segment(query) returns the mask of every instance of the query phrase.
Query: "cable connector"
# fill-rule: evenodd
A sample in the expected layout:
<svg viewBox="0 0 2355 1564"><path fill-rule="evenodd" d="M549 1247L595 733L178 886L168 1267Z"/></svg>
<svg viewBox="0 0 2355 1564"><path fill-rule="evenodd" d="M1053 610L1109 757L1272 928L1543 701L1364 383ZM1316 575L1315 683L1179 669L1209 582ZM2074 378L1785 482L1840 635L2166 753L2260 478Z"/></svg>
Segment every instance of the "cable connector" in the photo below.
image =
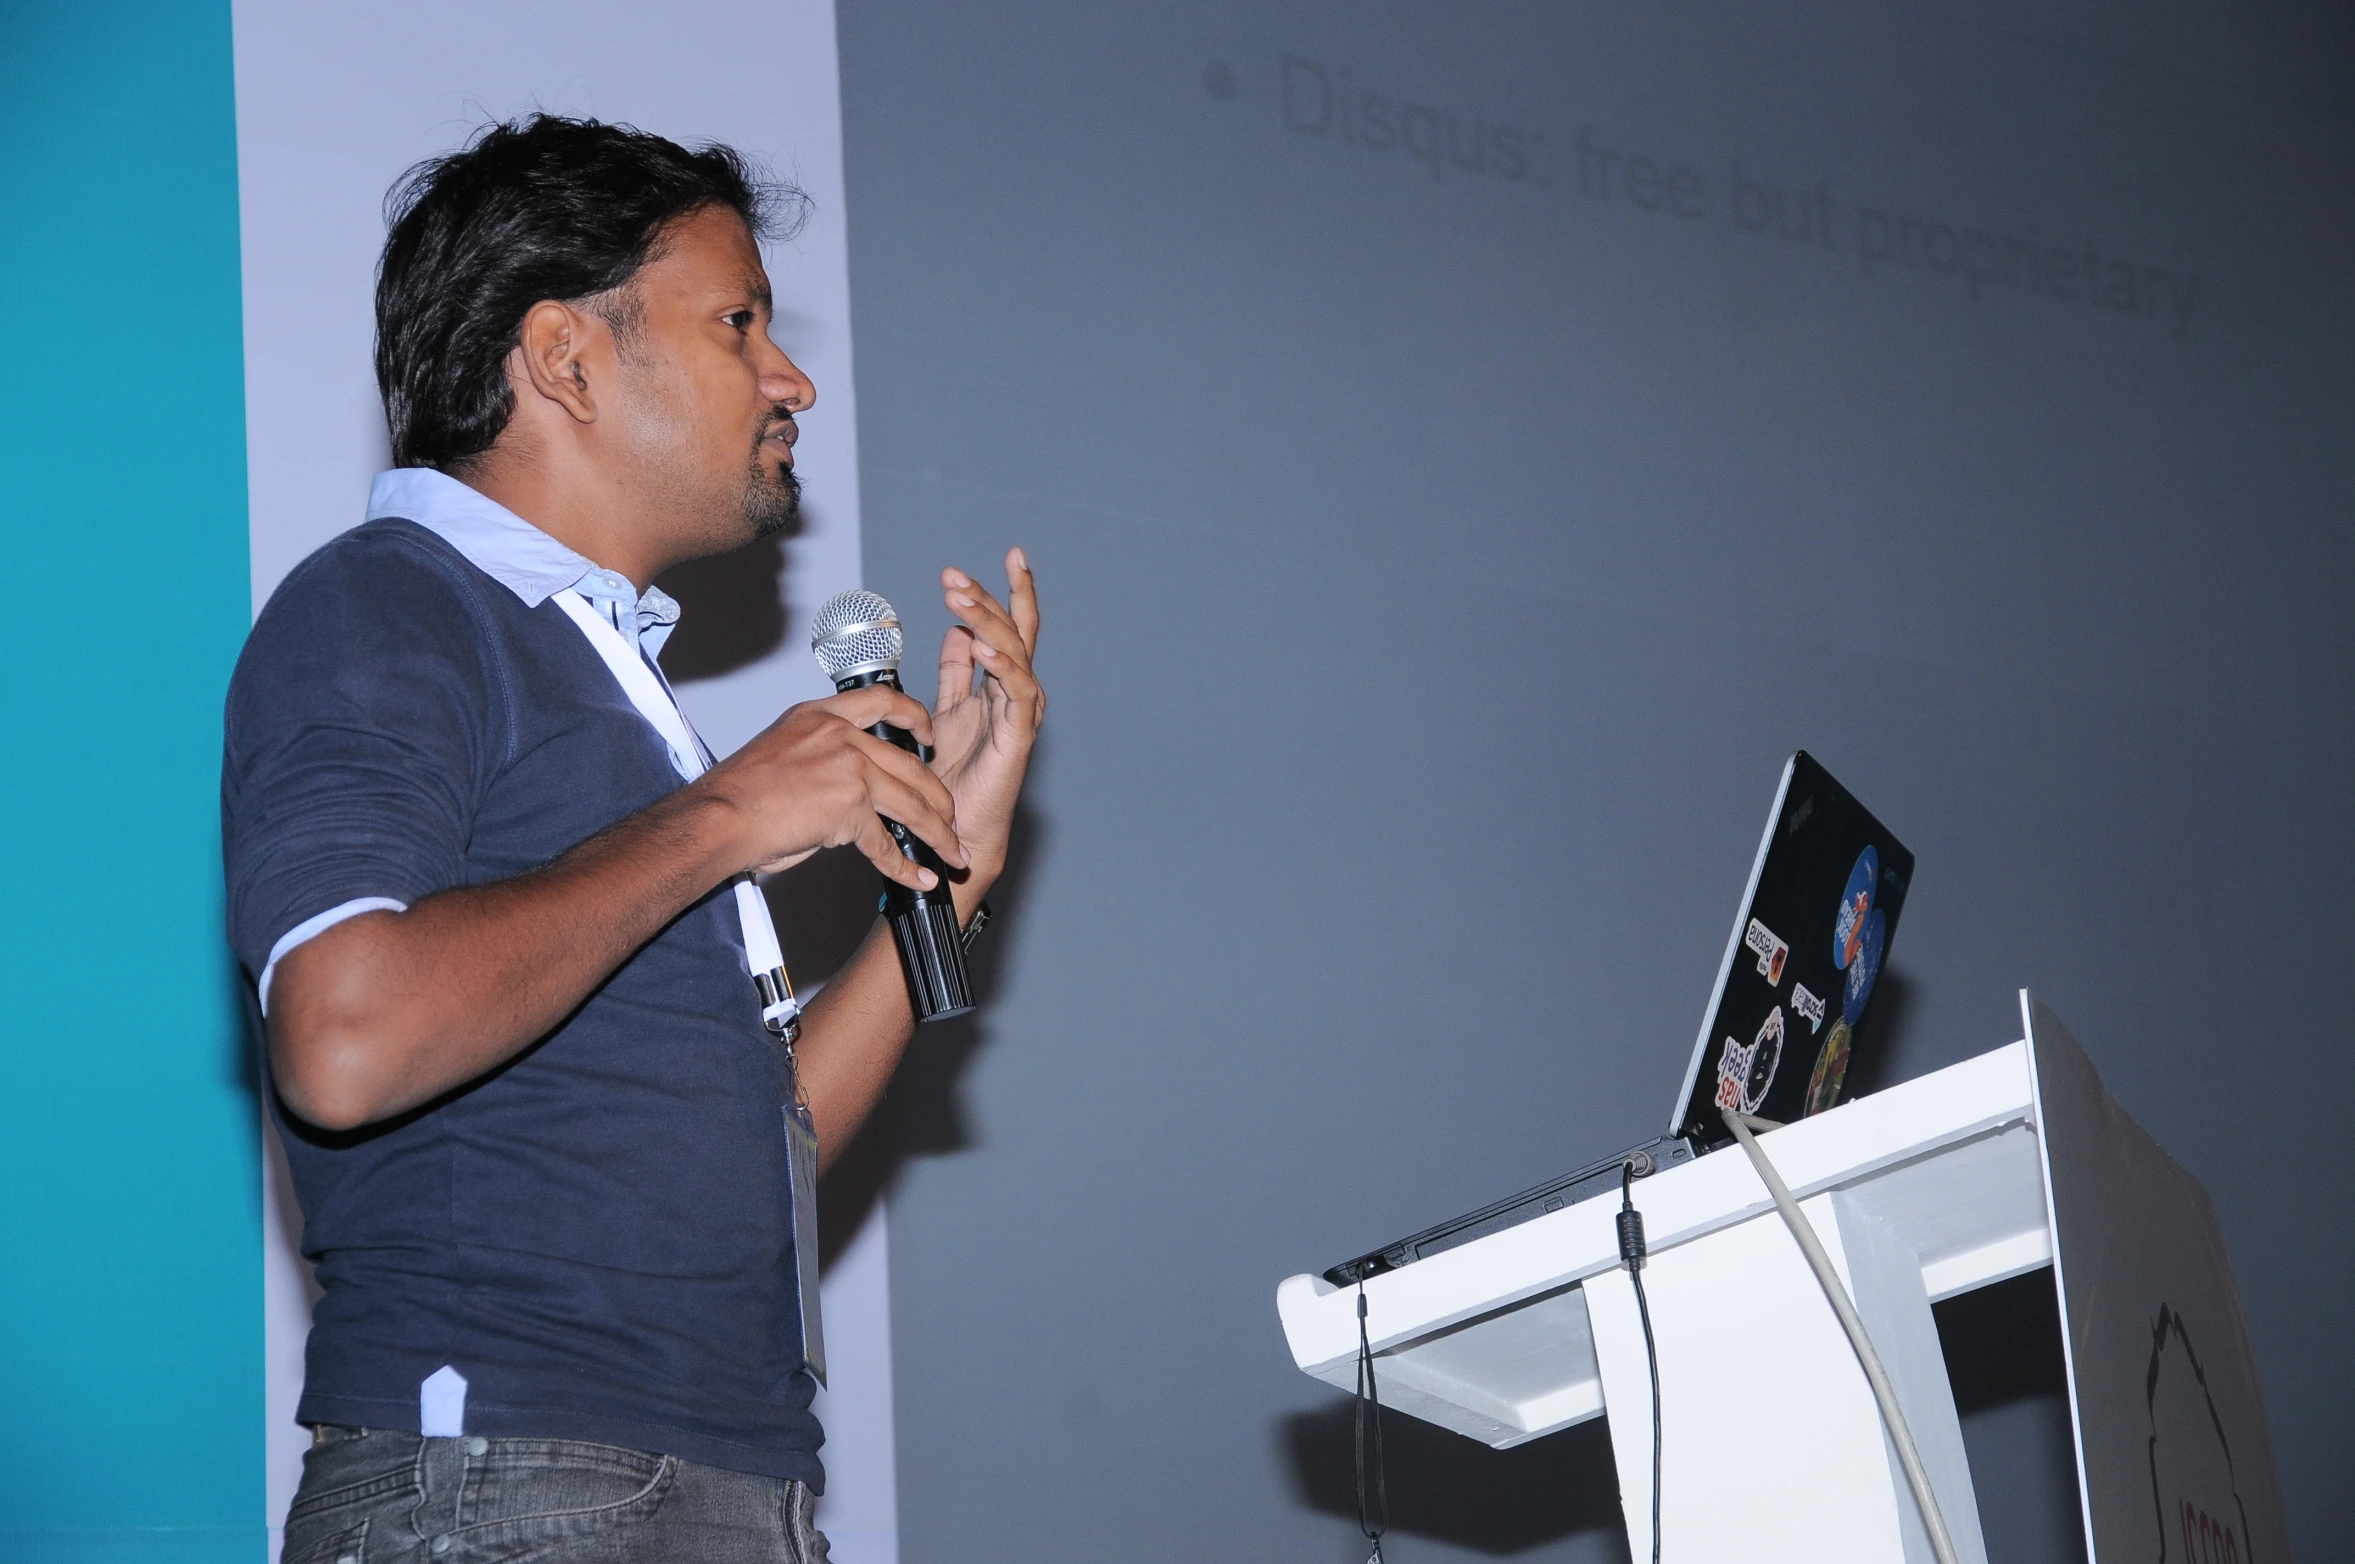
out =
<svg viewBox="0 0 2355 1564"><path fill-rule="evenodd" d="M1630 1271L1641 1270L1647 1256L1642 1213L1631 1206L1625 1206L1616 1216L1620 1257Z"/></svg>
<svg viewBox="0 0 2355 1564"><path fill-rule="evenodd" d="M1652 1171L1650 1167L1638 1168L1636 1158L1631 1157L1623 1167L1623 1205L1616 1217L1617 1235L1621 1260L1630 1272L1640 1271L1648 1255L1642 1213L1632 1205L1632 1179Z"/></svg>

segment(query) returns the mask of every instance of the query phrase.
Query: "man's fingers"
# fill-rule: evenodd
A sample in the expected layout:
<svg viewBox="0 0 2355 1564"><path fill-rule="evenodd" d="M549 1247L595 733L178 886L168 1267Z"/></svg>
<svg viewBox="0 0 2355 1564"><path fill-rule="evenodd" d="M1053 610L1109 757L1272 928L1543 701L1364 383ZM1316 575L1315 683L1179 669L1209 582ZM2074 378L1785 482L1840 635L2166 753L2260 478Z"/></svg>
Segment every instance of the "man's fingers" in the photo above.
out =
<svg viewBox="0 0 2355 1564"><path fill-rule="evenodd" d="M870 783L870 804L874 812L897 823L931 846L945 862L960 869L969 865L969 857L948 818L930 805L920 792L888 776L877 774Z"/></svg>
<svg viewBox="0 0 2355 1564"><path fill-rule="evenodd" d="M886 878L918 890L928 890L935 887L925 881L936 878L905 856L880 817L872 815L852 842Z"/></svg>
<svg viewBox="0 0 2355 1564"><path fill-rule="evenodd" d="M1008 549L1006 561L1009 582L1011 616L1028 654L1035 655L1040 623L1034 575L1030 568L1025 549L1018 546Z"/></svg>
<svg viewBox="0 0 2355 1564"><path fill-rule="evenodd" d="M873 769L867 786L874 809L896 820L925 840L948 862L961 868L969 861L954 827L955 804L953 795L938 775L913 755L862 732L855 737Z"/></svg>
<svg viewBox="0 0 2355 1564"><path fill-rule="evenodd" d="M972 695L975 636L964 626L952 626L944 636L940 659L936 712L944 713Z"/></svg>
<svg viewBox="0 0 2355 1564"><path fill-rule="evenodd" d="M917 701L900 691L884 685L874 685L833 696L814 704L862 730L884 723L909 732L928 746L932 741L931 714Z"/></svg>
<svg viewBox="0 0 2355 1564"><path fill-rule="evenodd" d="M917 866L907 863L878 817L896 821L955 868L970 867L971 859L957 832L955 797L943 779L911 751L866 730L887 723L930 741L934 729L922 705L889 687L868 687L796 707L750 746L719 764L697 784L735 802L755 839L747 843L754 865L775 869L825 844L857 845L897 882L925 889Z"/></svg>
<svg viewBox="0 0 2355 1564"><path fill-rule="evenodd" d="M975 651L978 663L990 676L1007 699L1018 705L1027 706L1035 704L1039 691L1039 684L1028 662L981 644L976 644Z"/></svg>
<svg viewBox="0 0 2355 1564"><path fill-rule="evenodd" d="M983 666L995 675L1006 660L1028 661L1031 647L1016 622L984 588L963 573L952 568L943 572L945 603L983 645L1001 655L985 659Z"/></svg>

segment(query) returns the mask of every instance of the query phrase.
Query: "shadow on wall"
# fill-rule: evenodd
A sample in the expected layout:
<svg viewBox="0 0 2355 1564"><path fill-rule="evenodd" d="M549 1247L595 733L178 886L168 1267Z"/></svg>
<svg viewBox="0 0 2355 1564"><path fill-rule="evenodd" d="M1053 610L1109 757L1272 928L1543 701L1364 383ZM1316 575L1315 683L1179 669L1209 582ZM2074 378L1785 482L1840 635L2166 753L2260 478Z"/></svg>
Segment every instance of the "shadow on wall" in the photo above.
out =
<svg viewBox="0 0 2355 1564"><path fill-rule="evenodd" d="M2065 1397L2066 1367L2053 1271L2047 1266L2008 1280L1955 1296L1933 1306L1939 1338L1958 1413L1964 1417L2029 1398Z"/></svg>
<svg viewBox="0 0 2355 1564"><path fill-rule="evenodd" d="M658 584L683 605L681 620L661 659L666 674L675 685L724 675L763 659L783 644L788 630L788 614L777 585L784 567L784 540L800 530L798 524L786 533L760 540L740 549L679 565L664 573Z"/></svg>
<svg viewBox="0 0 2355 1564"><path fill-rule="evenodd" d="M2004 1473L2006 1483L1978 1488L1978 1507L1990 1564L2081 1564L2086 1559L2057 1295L2050 1266L1937 1303L1934 1313L1968 1459L1975 1472Z"/></svg>
<svg viewBox="0 0 2355 1564"><path fill-rule="evenodd" d="M1492 1555L1509 1556L1585 1533L1607 1534L1618 1556L1625 1557L1624 1533L1607 1422L1599 1418L1511 1449L1497 1450L1413 1417L1386 1410L1382 1415L1391 1533L1438 1540ZM1275 1425L1277 1452L1298 1503L1356 1524L1353 1402L1343 1399L1324 1409L1288 1415Z"/></svg>
<svg viewBox="0 0 2355 1564"><path fill-rule="evenodd" d="M228 1065L231 1076L246 1101L249 1123L259 1123L262 1133L263 1173L275 1200L276 1240L287 1254L297 1256L306 1312L323 1296L309 1261L300 1258L303 1218L291 1178L276 1116L265 1105L265 1092L275 1106L275 1093L262 1066L266 1051L266 1023L259 1006L255 985L238 960L224 951L232 972L232 991L237 997L239 1009L237 1024L229 1029L233 1053Z"/></svg>
<svg viewBox="0 0 2355 1564"><path fill-rule="evenodd" d="M841 1253L907 1160L959 1152L974 1143L962 1098L965 1074L993 1038L986 1003L981 1011L920 1027L869 1124L826 1174L819 1189L821 1252L825 1264ZM880 877L855 849L831 849L769 882L767 889L790 971L831 974L849 958L872 925ZM1025 804L1018 807L1008 864L991 896L996 905L1017 905L1046 828L1038 815ZM985 997L1003 989L1010 945L995 934L978 942L968 956L976 992Z"/></svg>

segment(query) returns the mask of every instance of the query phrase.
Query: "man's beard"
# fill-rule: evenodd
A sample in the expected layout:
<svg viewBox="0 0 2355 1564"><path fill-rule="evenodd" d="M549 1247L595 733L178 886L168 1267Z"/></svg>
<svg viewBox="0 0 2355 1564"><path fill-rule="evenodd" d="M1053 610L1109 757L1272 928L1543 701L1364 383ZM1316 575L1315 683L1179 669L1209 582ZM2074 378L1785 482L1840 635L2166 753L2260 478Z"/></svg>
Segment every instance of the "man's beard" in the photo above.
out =
<svg viewBox="0 0 2355 1564"><path fill-rule="evenodd" d="M769 476L765 458L765 438L770 426L779 423L792 427L792 408L780 403L772 408L770 419L755 436L742 504L743 514L755 542L791 531L800 519L799 501L801 486L791 460L791 446L789 442L773 479Z"/></svg>
<svg viewBox="0 0 2355 1564"><path fill-rule="evenodd" d="M744 517L756 542L794 530L800 518L800 482L792 465L781 463L774 478L769 477L761 449L756 445L742 501Z"/></svg>

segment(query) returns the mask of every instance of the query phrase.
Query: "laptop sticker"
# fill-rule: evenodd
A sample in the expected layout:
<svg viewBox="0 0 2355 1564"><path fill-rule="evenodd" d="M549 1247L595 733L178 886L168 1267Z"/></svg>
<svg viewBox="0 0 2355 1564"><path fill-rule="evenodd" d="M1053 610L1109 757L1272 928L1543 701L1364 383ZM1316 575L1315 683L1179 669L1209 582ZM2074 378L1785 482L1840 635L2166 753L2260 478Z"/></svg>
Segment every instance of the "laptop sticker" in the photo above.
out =
<svg viewBox="0 0 2355 1564"><path fill-rule="evenodd" d="M1786 1030L1780 1005L1771 1010L1750 1045L1738 1045L1732 1037L1726 1038L1719 1068L1719 1081L1715 1101L1722 1108L1730 1108L1744 1114L1754 1114L1767 1095L1779 1066Z"/></svg>
<svg viewBox="0 0 2355 1564"><path fill-rule="evenodd" d="M1836 1105L1849 1059L1851 1031L1845 1019L1835 1022L1819 1054L1810 1078L1804 1114L1810 1116Z"/></svg>
<svg viewBox="0 0 2355 1564"><path fill-rule="evenodd" d="M1836 917L1834 931L1835 965L1846 971L1861 949L1864 927L1872 911L1879 875L1879 859L1875 847L1866 845L1852 868Z"/></svg>
<svg viewBox="0 0 2355 1564"><path fill-rule="evenodd" d="M1795 982L1790 1002L1793 1012L1807 1019L1810 1025L1810 1036L1820 1032L1825 1014L1825 1001L1811 992L1804 984Z"/></svg>
<svg viewBox="0 0 2355 1564"><path fill-rule="evenodd" d="M1845 991L1843 997L1843 1015L1851 1029L1859 1023L1871 994L1881 966L1885 943L1886 918L1882 910L1875 907L1864 920L1855 955L1847 966Z"/></svg>
<svg viewBox="0 0 2355 1564"><path fill-rule="evenodd" d="M1739 1110L1741 1082L1746 1076L1753 1050L1740 1044L1730 1035L1724 1038L1720 1058L1714 1104L1721 1109Z"/></svg>
<svg viewBox="0 0 2355 1564"><path fill-rule="evenodd" d="M1756 918L1751 918L1744 939L1744 944L1758 956L1757 971L1766 978L1771 988L1778 985L1788 953L1789 946Z"/></svg>

